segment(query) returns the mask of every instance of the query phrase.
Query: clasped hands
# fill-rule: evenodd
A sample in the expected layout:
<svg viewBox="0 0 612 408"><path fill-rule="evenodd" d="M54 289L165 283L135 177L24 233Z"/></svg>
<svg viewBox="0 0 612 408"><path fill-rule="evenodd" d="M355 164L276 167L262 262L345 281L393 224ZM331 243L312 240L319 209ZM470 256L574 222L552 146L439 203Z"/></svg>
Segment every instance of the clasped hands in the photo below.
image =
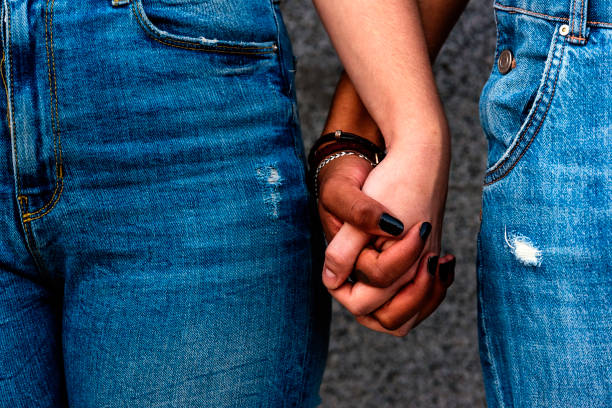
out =
<svg viewBox="0 0 612 408"><path fill-rule="evenodd" d="M447 290L454 280L455 259L453 255L439 257L441 229L448 179L448 151L443 146L420 144L389 151L386 158L374 169L367 161L354 155L339 158L322 168L318 176L319 192L318 210L328 243L322 277L324 283L331 295L352 313L360 324L374 330L403 337L437 308L444 298Z"/></svg>

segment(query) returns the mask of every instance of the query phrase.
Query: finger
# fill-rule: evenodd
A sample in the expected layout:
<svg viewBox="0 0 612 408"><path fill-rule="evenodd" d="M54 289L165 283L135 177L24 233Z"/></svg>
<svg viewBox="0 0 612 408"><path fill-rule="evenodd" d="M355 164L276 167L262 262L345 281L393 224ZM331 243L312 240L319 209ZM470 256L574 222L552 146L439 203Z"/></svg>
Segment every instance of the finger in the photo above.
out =
<svg viewBox="0 0 612 408"><path fill-rule="evenodd" d="M358 280L375 287L388 287L407 271L419 258L431 231L431 224L427 222L413 226L401 240L397 241L381 252L371 248L367 248L363 249L356 262L355 275Z"/></svg>
<svg viewBox="0 0 612 408"><path fill-rule="evenodd" d="M404 225L400 220L392 216L384 206L361 191L361 186L354 182L349 177L338 176L336 177L330 177L321 187L320 195L319 199L321 204L331 213L341 220L349 223L361 230L373 235L383 235L389 237L393 236L396 237L401 235L404 230Z"/></svg>
<svg viewBox="0 0 612 408"><path fill-rule="evenodd" d="M378 309L386 303L405 285L411 280L415 273L418 265L414 265L405 275L401 277L393 284L386 288L377 288L358 281L354 283L346 282L335 289L328 289L328 292L343 306L356 316L364 316L369 314Z"/></svg>
<svg viewBox="0 0 612 408"><path fill-rule="evenodd" d="M442 284L448 289L454 282L455 276L456 259L453 255L448 255L443 258L445 258L445 267L439 270L439 278Z"/></svg>
<svg viewBox="0 0 612 408"><path fill-rule="evenodd" d="M332 214L327 211L322 205L319 205L319 215L321 223L325 236L327 242L330 242L340 229L343 223L336 217Z"/></svg>
<svg viewBox="0 0 612 408"><path fill-rule="evenodd" d="M430 253L422 258L416 275L413 281L409 283L396 294L390 301L374 312L374 316L380 322L382 326L390 330L396 330L419 312L430 296L434 285L438 262L438 258L434 253Z"/></svg>
<svg viewBox="0 0 612 408"><path fill-rule="evenodd" d="M415 323L414 327L418 326L419 324L433 313L437 309L444 299L446 295L448 287L454 282L454 272L456 261L453 255L447 255L441 259L439 265L439 270L431 297L428 301L422 308L419 314L419 318Z"/></svg>
<svg viewBox="0 0 612 408"><path fill-rule="evenodd" d="M414 327L415 323L418 318L418 314L403 325L399 328L395 330L389 330L383 327L374 317L370 316L359 316L355 319L362 325L372 330L379 332L393 335L398 337L402 337L408 334L409 331Z"/></svg>
<svg viewBox="0 0 612 408"><path fill-rule="evenodd" d="M352 283L347 282L335 289L328 289L329 293L343 306L356 316L367 315L378 309L386 303L407 284L414 279L414 278L421 263L415 263L401 276L391 285L385 288L379 288L371 286L359 281Z"/></svg>
<svg viewBox="0 0 612 408"><path fill-rule="evenodd" d="M336 289L346 280L353 270L355 262L359 254L369 240L369 235L349 224L344 223L334 238L329 243L325 253L325 260L323 270L323 283L329 289Z"/></svg>

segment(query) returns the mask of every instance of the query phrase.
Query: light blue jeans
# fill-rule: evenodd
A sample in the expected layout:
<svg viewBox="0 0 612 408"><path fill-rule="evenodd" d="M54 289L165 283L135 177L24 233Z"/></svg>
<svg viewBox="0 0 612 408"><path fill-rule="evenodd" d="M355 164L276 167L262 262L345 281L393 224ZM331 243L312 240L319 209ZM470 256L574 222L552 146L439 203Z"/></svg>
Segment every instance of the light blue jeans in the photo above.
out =
<svg viewBox="0 0 612 408"><path fill-rule="evenodd" d="M483 193L483 207L478 256L478 283L480 350L489 407L612 407L612 401L612 117L612 2L608 0L499 0L495 4L498 33L495 66L483 90L480 106L481 121L489 143L488 168Z"/></svg>
<svg viewBox="0 0 612 408"><path fill-rule="evenodd" d="M1 98L0 143L0 407L265 407L316 406L327 348L329 299L320 283L318 261L310 256L318 243L312 240L311 214L293 84L293 58L278 7L273 0L4 0L2 6L2 72L7 98Z"/></svg>

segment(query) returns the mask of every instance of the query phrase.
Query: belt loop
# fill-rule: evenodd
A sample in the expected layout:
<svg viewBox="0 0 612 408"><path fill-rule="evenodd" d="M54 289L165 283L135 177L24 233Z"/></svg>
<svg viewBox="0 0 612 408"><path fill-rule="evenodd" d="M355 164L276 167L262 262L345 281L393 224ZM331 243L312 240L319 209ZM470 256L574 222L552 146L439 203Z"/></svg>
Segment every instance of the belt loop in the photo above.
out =
<svg viewBox="0 0 612 408"><path fill-rule="evenodd" d="M580 45L585 45L588 39L587 25L588 15L588 0L570 0L569 21L569 33L567 36L569 43Z"/></svg>

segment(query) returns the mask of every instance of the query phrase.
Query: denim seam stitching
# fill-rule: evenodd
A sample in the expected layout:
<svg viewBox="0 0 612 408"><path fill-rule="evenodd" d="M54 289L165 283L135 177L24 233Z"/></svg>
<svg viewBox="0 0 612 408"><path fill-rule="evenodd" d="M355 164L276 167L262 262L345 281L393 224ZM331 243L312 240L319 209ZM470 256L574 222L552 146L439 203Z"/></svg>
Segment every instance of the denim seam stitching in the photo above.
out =
<svg viewBox="0 0 612 408"><path fill-rule="evenodd" d="M577 41L580 45L586 42L586 38L583 37L582 27L583 17L583 0L581 0L580 13L581 16L579 25L576 29L574 26L576 19L576 4L578 0L572 0L572 8L571 17L569 25L572 33L572 35L566 37L569 39ZM578 35L573 35L576 31Z"/></svg>
<svg viewBox="0 0 612 408"><path fill-rule="evenodd" d="M558 21L569 22L569 18L563 17L554 16L525 9L516 7L508 6L495 2L494 7L501 11L504 11L510 13L520 13L532 16L543 17L547 19ZM612 22L591 21L587 20L587 24L608 27L612 27Z"/></svg>
<svg viewBox="0 0 612 408"><path fill-rule="evenodd" d="M14 107L15 106L14 99L14 89L13 82L14 84L13 70L11 44L11 17L7 5L7 27L8 31L7 40L7 45L9 70L10 94L8 97L11 106L10 113L9 127L11 128L14 155L15 159L15 167L16 187L18 196L21 195L21 182L19 166L19 160L17 150L17 146L15 130Z"/></svg>
<svg viewBox="0 0 612 408"><path fill-rule="evenodd" d="M579 0L572 0L572 9L571 11L569 24L570 30L572 37L574 36L575 28L574 29L575 15L575 10L576 2Z"/></svg>
<svg viewBox="0 0 612 408"><path fill-rule="evenodd" d="M28 212L23 214L23 221L28 222L41 218L46 215L55 208L62 194L64 185L63 180L61 138L59 123L59 118L57 96L57 85L53 41L53 34L54 0L47 0L47 4L45 14L45 42L47 54L47 62L49 81L50 103L52 131L54 138L55 181L55 188L52 196L44 206L33 212Z"/></svg>
<svg viewBox="0 0 612 408"><path fill-rule="evenodd" d="M16 138L15 122L14 117L15 106L14 97L14 81L11 44L11 19L10 10L6 2L3 7L6 7L7 33L3 46L3 54L4 62L7 66L2 67L2 77L7 97L7 104L10 108L10 112L7 112L7 118L12 138L13 152L15 163L15 180L17 195L17 206L20 213L27 211L28 205L28 196L21 194L21 186ZM25 246L31 256L36 267L41 274L43 270L41 263L41 258L40 253L36 247L33 235L26 222L22 218ZM4 76L4 71L8 65L8 86ZM6 54L4 51L6 47Z"/></svg>
<svg viewBox="0 0 612 408"><path fill-rule="evenodd" d="M32 258L39 272L46 275L46 269L42 265L42 257L38 249L29 223L24 223L24 228L28 243L28 247L32 256Z"/></svg>
<svg viewBox="0 0 612 408"><path fill-rule="evenodd" d="M287 94L291 108L289 124L287 128L290 132L294 156L299 157L297 146L296 133L294 121L294 100L291 94L291 87L290 83L292 80L286 66L286 53L290 50L285 50L281 41L281 27L275 6L272 0L269 4L274 20L276 31L277 53L278 65L282 81L283 90L283 94ZM306 377L305 370L301 370L300 383L301 388L296 406L300 407L304 405L306 390ZM303 356L301 361L302 367L306 367L308 359L309 347L312 335L310 325L307 325L306 340L303 351ZM312 282L312 268L309 268L309 282Z"/></svg>
<svg viewBox="0 0 612 408"><path fill-rule="evenodd" d="M302 136L298 129L299 122L297 104L294 87L295 75L289 72L286 62L285 53L289 50L284 50L280 39L281 31L281 26L277 12L274 5L274 0L272 0L271 5L276 27L277 35L279 68L281 72L285 94L288 97L290 105L290 115L289 126L291 134L294 155L302 165L303 169L300 176L304 186L307 184L307 170L305 166L305 158L303 152L303 147L300 149L299 143L303 144ZM291 67L295 69L296 66Z"/></svg>
<svg viewBox="0 0 612 408"><path fill-rule="evenodd" d="M580 33L580 37L583 37L583 23L584 5L584 0L581 0L580 19L580 29L579 27Z"/></svg>
<svg viewBox="0 0 612 408"><path fill-rule="evenodd" d="M285 51L281 45L281 41L280 37L281 33L280 25L276 11L273 4L270 1L270 6L271 10L274 20L276 31L276 39L278 46L278 58L279 68L281 73L281 77L283 81L283 89L289 92L290 85L289 84L290 80L285 63L284 56L285 58Z"/></svg>
<svg viewBox="0 0 612 408"><path fill-rule="evenodd" d="M514 144L511 149L507 154L504 154L504 158L487 171L485 176L491 175L503 166L510 158L514 152L518 147L523 138L530 128L533 121L538 111L543 98L541 96L537 101L532 114L526 126L518 137L513 144ZM551 62L546 69L543 83L546 84L548 80L552 66L552 59ZM555 35L553 40L552 49L556 48L557 39L557 35Z"/></svg>
<svg viewBox="0 0 612 408"><path fill-rule="evenodd" d="M165 45L183 49L219 53L245 55L259 55L276 53L274 46L266 47L245 47L225 45L218 45L212 46L199 43L167 38L162 39L155 33L155 29L144 19L140 10L136 5L136 1L132 1L132 9L139 24L150 38ZM191 45L191 47L175 44L175 43Z"/></svg>
<svg viewBox="0 0 612 408"><path fill-rule="evenodd" d="M39 250L38 250L34 236L30 226L30 224L24 222L23 225L26 246L39 273L44 274L45 270L42 265L42 257ZM20 195L17 197L18 205L23 209L21 210L26 211L28 207L28 197L25 195Z"/></svg>
<svg viewBox="0 0 612 408"><path fill-rule="evenodd" d="M566 43L568 42L564 41L560 52L559 63L556 74L552 89L547 106L542 118L539 122L539 124L537 128L534 132L526 146L523 149L520 154L509 168L500 176L492 179L484 184L485 186L490 185L506 177L521 160L524 155L529 149L535 138L539 132L544 122L550 108L556 92L556 87L560 74L563 57L565 49ZM521 137L525 135L523 134Z"/></svg>
<svg viewBox="0 0 612 408"><path fill-rule="evenodd" d="M269 49L272 47L247 47L224 45L219 45L217 46L211 46L209 47L220 48L234 49L243 50L252 50ZM188 41L176 39L166 39L169 41L185 44L199 46L206 46L208 45L201 44L195 41ZM152 24L144 19L139 6L138 8L138 12L140 16L142 21L146 24L151 31L154 31ZM133 4L135 5L135 1Z"/></svg>

